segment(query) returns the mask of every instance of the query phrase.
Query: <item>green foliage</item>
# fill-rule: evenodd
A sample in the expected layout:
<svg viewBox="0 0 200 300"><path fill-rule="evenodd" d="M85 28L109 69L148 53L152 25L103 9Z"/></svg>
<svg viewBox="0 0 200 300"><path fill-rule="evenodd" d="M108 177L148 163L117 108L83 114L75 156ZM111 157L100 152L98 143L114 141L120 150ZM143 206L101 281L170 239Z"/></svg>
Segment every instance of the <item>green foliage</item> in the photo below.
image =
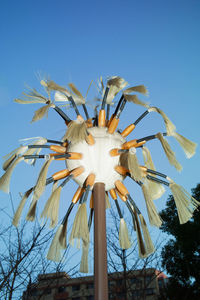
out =
<svg viewBox="0 0 200 300"><path fill-rule="evenodd" d="M164 222L161 228L162 231L172 236L172 237L163 248L161 253L162 259L162 265L171 276L168 287L168 296L172 299L200 299L200 224L200 211L196 210L192 219L185 224L180 225L179 222L176 207L172 196L170 196L167 202L167 208L161 212L161 216ZM200 183L192 191L192 195L196 200L200 201ZM173 293L173 297L171 297Z"/></svg>

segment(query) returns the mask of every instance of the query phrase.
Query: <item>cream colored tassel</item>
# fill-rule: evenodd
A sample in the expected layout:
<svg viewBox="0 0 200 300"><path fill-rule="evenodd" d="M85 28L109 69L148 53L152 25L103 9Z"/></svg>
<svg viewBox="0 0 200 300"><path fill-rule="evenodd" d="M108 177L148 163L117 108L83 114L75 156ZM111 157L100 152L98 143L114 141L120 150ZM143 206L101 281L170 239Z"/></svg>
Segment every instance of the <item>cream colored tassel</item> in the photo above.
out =
<svg viewBox="0 0 200 300"><path fill-rule="evenodd" d="M54 159L54 157L52 157L47 161L45 162L39 174L36 185L34 191L34 195L38 200L39 198L43 193L46 185L46 180L48 169L51 163Z"/></svg>
<svg viewBox="0 0 200 300"><path fill-rule="evenodd" d="M126 94L129 94L133 92L137 92L147 96L148 95L148 91L146 87L143 85L139 85L137 86L131 87L124 90L125 95Z"/></svg>
<svg viewBox="0 0 200 300"><path fill-rule="evenodd" d="M15 99L14 101L20 104L27 104L40 103L44 104L47 103L48 99L42 95L38 92L37 91L36 89L28 88L29 89L28 93L24 93L23 91L23 94L25 98L23 99Z"/></svg>
<svg viewBox="0 0 200 300"><path fill-rule="evenodd" d="M9 193L10 190L9 185L10 187L10 182L12 174L15 168L20 162L24 160L24 158L22 157L18 157L10 166L3 175L0 179L0 190L1 190L6 193Z"/></svg>
<svg viewBox="0 0 200 300"><path fill-rule="evenodd" d="M150 236L146 223L144 218L140 213L139 216L142 229L145 242L145 246L147 255L149 255L155 252L155 249Z"/></svg>
<svg viewBox="0 0 200 300"><path fill-rule="evenodd" d="M120 162L120 165L127 169L129 169L128 166L128 153L126 152L127 153L122 153L120 156L120 160L119 158Z"/></svg>
<svg viewBox="0 0 200 300"><path fill-rule="evenodd" d="M142 174L139 164L136 154L136 149L133 147L129 149L128 156L128 168L130 172L132 178L136 181L141 181L142 179Z"/></svg>
<svg viewBox="0 0 200 300"><path fill-rule="evenodd" d="M154 203L150 197L147 185L145 183L141 185L143 193L145 199L147 210L150 224L153 226L160 227L162 225L162 221L158 213Z"/></svg>
<svg viewBox="0 0 200 300"><path fill-rule="evenodd" d="M45 145L47 143L47 139L42 137L37 138L34 142L32 142L27 145ZM30 148L26 150L23 154L24 155L28 155L39 154L42 148ZM25 159L25 162L28 164L32 164L34 163L34 159ZM24 141L26 141L25 139Z"/></svg>
<svg viewBox="0 0 200 300"><path fill-rule="evenodd" d="M134 227L136 230L138 246L139 256L141 258L145 258L146 256L146 251L144 243L142 236L142 235L138 219L137 215L134 210L132 206L132 209L134 213L134 217L133 221L134 223Z"/></svg>
<svg viewBox="0 0 200 300"><path fill-rule="evenodd" d="M197 144L193 142L181 135L176 132L173 132L172 135L178 142L182 148L185 153L188 159L189 158L190 158L195 154L196 150Z"/></svg>
<svg viewBox="0 0 200 300"><path fill-rule="evenodd" d="M129 239L129 235L127 226L125 221L122 217L120 220L119 233L119 237L120 247L123 249L129 249L131 247L131 243Z"/></svg>
<svg viewBox="0 0 200 300"><path fill-rule="evenodd" d="M107 82L107 86L109 87L109 90L106 101L107 104L112 104L112 101L117 94L128 84L124 79L118 76L114 76L110 78L109 78Z"/></svg>
<svg viewBox="0 0 200 300"><path fill-rule="evenodd" d="M43 193L45 189L46 184L46 180L48 169L50 165L54 158L55 157L51 157L47 162L45 162L42 168L38 177L36 185L34 190L33 199L32 201L28 212L26 218L29 221L34 221L35 217L36 211L37 202L40 197Z"/></svg>
<svg viewBox="0 0 200 300"><path fill-rule="evenodd" d="M68 129L64 137L64 141L66 139L75 143L85 140L87 137L87 127L85 122L82 117L78 117L77 120L73 121L70 122L69 125Z"/></svg>
<svg viewBox="0 0 200 300"><path fill-rule="evenodd" d="M149 180L148 183L148 188L151 193L151 199L154 200L159 198L164 194L165 190L165 189L162 184L155 182ZM151 156L149 149L143 145L142 150L144 161L144 163L147 168L152 170L156 170L153 162ZM156 176L154 175L152 174L152 176Z"/></svg>
<svg viewBox="0 0 200 300"><path fill-rule="evenodd" d="M16 227L18 226L19 220L21 216L22 211L26 202L26 201L32 192L33 190L33 188L32 188L27 191L26 192L22 198L13 218L12 224Z"/></svg>
<svg viewBox="0 0 200 300"><path fill-rule="evenodd" d="M11 155L11 157L7 159L4 163L2 167L4 171L6 171L14 161L17 157L17 156L18 155L15 154Z"/></svg>
<svg viewBox="0 0 200 300"><path fill-rule="evenodd" d="M50 219L51 223L50 222L50 227L54 227L57 225L58 219L59 204L60 200L60 195L62 188L60 185L51 195L46 204L42 213L41 214L41 218L45 218Z"/></svg>
<svg viewBox="0 0 200 300"><path fill-rule="evenodd" d="M183 224L189 221L191 217L192 217L195 210L200 204L200 202L199 202L195 199L181 186L177 184L170 179L168 178L171 182L169 185L170 188L173 195L174 200L176 205L180 224Z"/></svg>
<svg viewBox="0 0 200 300"><path fill-rule="evenodd" d="M181 171L182 170L182 166L181 165L176 159L175 154L172 150L169 144L166 139L164 139L163 135L161 133L157 133L159 134L156 134L156 136L159 140L160 141L164 151L168 159L170 164L174 166L178 171Z"/></svg>
<svg viewBox="0 0 200 300"><path fill-rule="evenodd" d="M42 118L46 116L47 118L48 114L48 111L51 106L52 105L47 104L49 105L46 105L42 107L35 111L34 115L31 121L31 123L34 122L41 120Z"/></svg>
<svg viewBox="0 0 200 300"><path fill-rule="evenodd" d="M162 117L165 123L167 134L168 135L172 135L173 133L176 129L175 125L174 125L164 112L160 109L156 107L151 107L147 110L150 112L153 111L159 113Z"/></svg>
<svg viewBox="0 0 200 300"><path fill-rule="evenodd" d="M124 98L129 102L133 102L135 104L140 105L144 107L149 108L149 104L146 102L141 101L137 96L138 95L132 95L124 94Z"/></svg>
<svg viewBox="0 0 200 300"><path fill-rule="evenodd" d="M153 162L152 159L149 149L147 147L143 146L142 148L142 152L144 161L144 165L149 169L156 170Z"/></svg>
<svg viewBox="0 0 200 300"><path fill-rule="evenodd" d="M87 213L86 204L84 203L82 203L79 207L76 215L74 221L70 237L69 242L72 246L73 245L73 241L75 238L80 239L82 239L85 243L89 243L89 231L87 219Z"/></svg>
<svg viewBox="0 0 200 300"><path fill-rule="evenodd" d="M89 247L89 243L85 243L83 240L82 245L82 251L81 262L79 271L82 273L88 273L89 270L88 265L88 257Z"/></svg>
<svg viewBox="0 0 200 300"><path fill-rule="evenodd" d="M106 208L107 209L111 208L111 207L110 203L109 198L107 191L105 194Z"/></svg>
<svg viewBox="0 0 200 300"><path fill-rule="evenodd" d="M51 244L47 255L47 259L50 260L58 262L61 260L61 252L62 248L59 242L60 235L61 235L62 228L60 225L53 239Z"/></svg>

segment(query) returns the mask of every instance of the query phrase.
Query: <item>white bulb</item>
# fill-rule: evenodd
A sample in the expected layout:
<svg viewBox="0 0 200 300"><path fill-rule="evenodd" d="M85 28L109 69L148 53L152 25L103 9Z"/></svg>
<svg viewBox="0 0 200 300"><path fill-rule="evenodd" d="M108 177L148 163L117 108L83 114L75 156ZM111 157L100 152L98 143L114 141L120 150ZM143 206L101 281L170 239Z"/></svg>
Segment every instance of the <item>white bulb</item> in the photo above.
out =
<svg viewBox="0 0 200 300"><path fill-rule="evenodd" d="M73 160L67 159L67 166L70 171L80 166L84 167L85 171L74 180L82 187L87 177L90 173L94 173L96 177L94 182L100 182L105 184L105 190L107 191L115 187L115 180L123 180L123 176L116 172L114 168L119 164L119 160L120 156L111 157L110 152L113 148L118 148L120 149L125 140L119 133L110 134L107 132L107 128L94 127L87 130L92 134L95 141L95 145L88 145L85 140L74 144L73 143L69 145L68 150L70 152L77 152L82 154L83 158L80 160Z"/></svg>

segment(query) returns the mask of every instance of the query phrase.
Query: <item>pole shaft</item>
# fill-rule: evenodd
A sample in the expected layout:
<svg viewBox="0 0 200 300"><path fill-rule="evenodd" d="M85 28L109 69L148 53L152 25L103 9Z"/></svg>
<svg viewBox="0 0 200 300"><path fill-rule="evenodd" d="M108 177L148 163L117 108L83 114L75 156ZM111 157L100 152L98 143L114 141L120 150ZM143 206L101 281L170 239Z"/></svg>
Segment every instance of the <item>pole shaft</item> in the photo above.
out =
<svg viewBox="0 0 200 300"><path fill-rule="evenodd" d="M106 230L105 195L105 187L104 183L95 183L93 190L94 208L94 288L95 300L108 300L108 284L107 263L107 251Z"/></svg>

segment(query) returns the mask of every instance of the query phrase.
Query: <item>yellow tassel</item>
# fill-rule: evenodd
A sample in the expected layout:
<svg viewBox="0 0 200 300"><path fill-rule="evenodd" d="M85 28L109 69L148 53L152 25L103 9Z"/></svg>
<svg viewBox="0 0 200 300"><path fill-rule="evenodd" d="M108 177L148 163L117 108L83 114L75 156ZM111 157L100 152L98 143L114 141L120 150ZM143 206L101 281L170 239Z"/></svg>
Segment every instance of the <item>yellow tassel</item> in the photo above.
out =
<svg viewBox="0 0 200 300"><path fill-rule="evenodd" d="M160 227L162 225L162 221L158 213L154 203L150 197L147 185L145 183L141 185L143 193L145 199L147 210L150 224L153 226Z"/></svg>
<svg viewBox="0 0 200 300"><path fill-rule="evenodd" d="M22 211L26 202L26 201L32 192L33 190L33 188L32 188L27 191L26 192L22 198L13 218L12 224L16 227L18 226L19 220L21 216Z"/></svg>
<svg viewBox="0 0 200 300"><path fill-rule="evenodd" d="M141 101L137 96L138 95L132 95L124 94L124 98L129 102L133 102L135 104L140 105L144 107L149 108L149 104L146 102Z"/></svg>
<svg viewBox="0 0 200 300"><path fill-rule="evenodd" d="M190 158L195 154L196 150L197 144L193 142L181 135L176 132L173 132L172 135L178 142L182 148L185 153L188 159L189 158Z"/></svg>
<svg viewBox="0 0 200 300"><path fill-rule="evenodd" d="M142 179L142 174L139 164L136 154L136 149L133 147L129 149L128 156L128 168L130 172L132 178L136 181L141 181Z"/></svg>
<svg viewBox="0 0 200 300"><path fill-rule="evenodd" d="M172 135L173 133L176 129L175 125L174 125L164 112L160 109L156 107L151 107L147 110L150 112L153 111L159 113L162 117L165 123L167 134L168 135Z"/></svg>
<svg viewBox="0 0 200 300"><path fill-rule="evenodd" d="M146 223L144 218L140 213L139 215L140 221L143 233L144 241L145 239L145 247L147 256L155 252L155 249L150 236Z"/></svg>
<svg viewBox="0 0 200 300"><path fill-rule="evenodd" d="M176 205L180 224L183 224L190 220L191 216L192 217L195 210L200 204L200 202L199 202L195 199L181 186L177 184L170 179L167 179L171 181L170 185L169 186L173 195L174 200Z"/></svg>
<svg viewBox="0 0 200 300"><path fill-rule="evenodd" d="M119 233L119 237L120 247L123 249L129 249L131 247L131 243L129 239L129 235L127 226L125 221L122 217L120 220Z"/></svg>
<svg viewBox="0 0 200 300"><path fill-rule="evenodd" d="M69 242L72 246L75 238L80 239L82 239L84 243L89 243L89 231L87 219L87 213L86 204L84 203L79 206L79 207L76 215L74 221L70 237Z"/></svg>
<svg viewBox="0 0 200 300"><path fill-rule="evenodd" d="M77 143L86 139L87 137L87 127L85 121L81 118L78 117L77 120L73 121L70 122L69 125L68 129L64 137L64 141L66 139L73 142L73 143Z"/></svg>
<svg viewBox="0 0 200 300"><path fill-rule="evenodd" d="M163 135L161 133L157 133L159 134L156 134L156 136L159 140L168 159L170 164L174 166L178 171L181 171L182 170L182 166L181 165L176 159L175 154L172 150L169 144L166 139L164 139Z"/></svg>
<svg viewBox="0 0 200 300"><path fill-rule="evenodd" d="M31 123L34 122L41 120L42 118L46 116L47 118L48 114L48 111L51 106L52 105L47 104L49 105L46 105L42 107L35 111L34 115L31 121Z"/></svg>
<svg viewBox="0 0 200 300"><path fill-rule="evenodd" d="M51 195L47 202L41 215L41 218L45 218L50 219L51 223L50 222L50 227L54 227L57 225L58 219L59 204L60 200L60 195L62 188L60 185Z"/></svg>
<svg viewBox="0 0 200 300"><path fill-rule="evenodd" d="M23 160L25 159L22 157L18 157L10 166L3 175L0 179L0 190L1 190L6 193L9 193L10 189L9 189L11 177L14 170L17 165Z"/></svg>
<svg viewBox="0 0 200 300"><path fill-rule="evenodd" d="M53 239L51 244L47 255L47 259L50 260L58 262L61 260L61 252L62 248L59 242L60 235L62 230L62 228L60 225Z"/></svg>
<svg viewBox="0 0 200 300"><path fill-rule="evenodd" d="M48 169L50 165L54 158L55 157L51 157L49 161L45 162L42 168L38 177L36 185L34 190L33 199L32 201L28 212L26 218L29 221L34 221L35 217L37 202L40 197L43 193L45 189L46 184L46 180Z"/></svg>
<svg viewBox="0 0 200 300"><path fill-rule="evenodd" d="M78 270L82 273L88 273L89 270L88 265L88 257L89 247L89 243L85 243L83 240L82 245L82 255L81 259L80 270Z"/></svg>

